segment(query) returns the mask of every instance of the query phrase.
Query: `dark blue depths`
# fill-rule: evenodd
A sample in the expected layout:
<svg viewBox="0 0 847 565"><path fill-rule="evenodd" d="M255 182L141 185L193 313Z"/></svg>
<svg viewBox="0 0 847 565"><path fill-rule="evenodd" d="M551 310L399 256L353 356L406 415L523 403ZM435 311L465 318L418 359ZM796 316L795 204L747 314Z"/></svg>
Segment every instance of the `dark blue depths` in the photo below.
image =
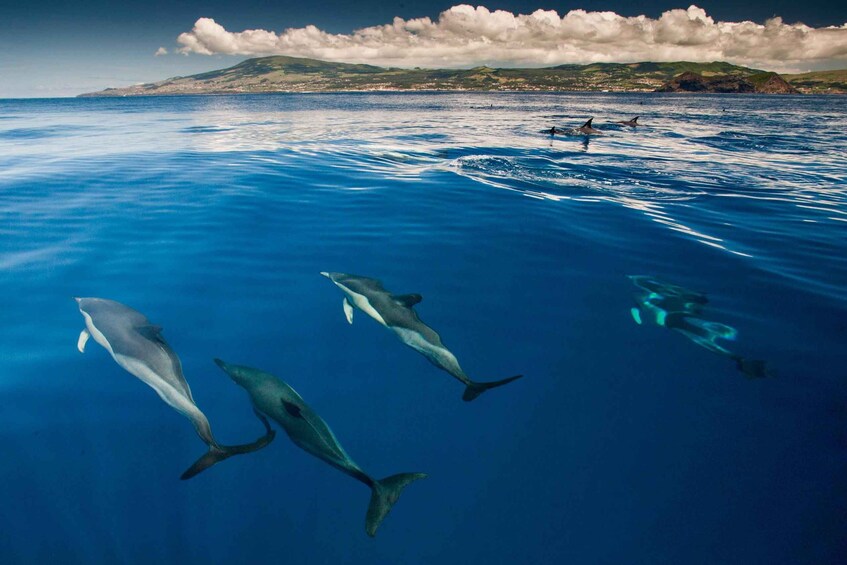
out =
<svg viewBox="0 0 847 565"><path fill-rule="evenodd" d="M381 563L786 563L837 563L847 552L847 203L847 100L831 97L472 94L348 94L173 98L0 101L0 361L0 501L0 560L4 563L232 563L236 562ZM373 540L363 533L368 489L295 447L282 433L263 451L225 461L186 483L178 475L205 450L188 423L92 343L83 356L74 347L83 325L73 295L116 299L146 314L180 357L195 397L222 443L248 442L262 433L246 395L211 362L214 357L267 370L291 384L331 427L348 453L372 476L422 470L430 477L409 487ZM341 271L379 278L391 292L423 295L415 311L438 332L473 380L494 380L523 372L526 377L465 404L461 385L360 312L348 326L339 293L319 272ZM739 331L730 351L767 362L777 376L749 380L728 360L657 324L636 325L630 313L637 289L626 275L648 275L708 295L710 317ZM543 136L540 129L576 127L592 116L604 136ZM637 115L642 126L633 130L612 123Z"/></svg>

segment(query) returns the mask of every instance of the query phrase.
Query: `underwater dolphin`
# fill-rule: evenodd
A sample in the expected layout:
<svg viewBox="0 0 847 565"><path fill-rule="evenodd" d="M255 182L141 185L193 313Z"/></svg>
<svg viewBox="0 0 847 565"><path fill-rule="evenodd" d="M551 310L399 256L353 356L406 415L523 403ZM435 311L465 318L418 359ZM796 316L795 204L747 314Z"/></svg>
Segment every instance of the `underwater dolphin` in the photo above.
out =
<svg viewBox="0 0 847 565"><path fill-rule="evenodd" d="M333 272L320 272L344 292L343 308L348 322L352 325L354 306L364 312L384 326L392 330L405 344L419 352L437 367L447 372L466 386L462 400L471 401L487 390L504 385L522 377L518 375L497 381L489 382L474 382L464 373L454 354L445 347L437 333L421 321L413 307L423 299L420 294L393 295L384 289L380 281L362 276Z"/></svg>
<svg viewBox="0 0 847 565"><path fill-rule="evenodd" d="M597 129L593 128L592 124L593 118L590 118L587 122L578 128L575 129L576 132L586 135L601 135L604 133Z"/></svg>
<svg viewBox="0 0 847 565"><path fill-rule="evenodd" d="M179 358L161 336L161 328L151 324L143 314L116 301L98 298L75 298L86 324L79 337L77 347L82 353L90 336L106 349L120 366L155 390L162 400L191 421L200 437L209 447L209 451L199 459L180 477L184 480L190 478L217 463L233 455L249 453L262 448L272 441L275 434L266 419L258 414L266 429L266 435L250 444L231 446L220 445L214 438L207 418L194 402L189 386L184 377Z"/></svg>
<svg viewBox="0 0 847 565"><path fill-rule="evenodd" d="M652 276L638 275L627 276L641 291L635 295L635 306L629 310L633 319L639 326L645 321L676 331L703 348L734 360L737 369L749 378L761 378L773 373L762 360L747 359L727 349L720 341L734 341L738 334L736 329L725 324L705 319L702 314L703 307L709 302L705 294L659 280Z"/></svg>
<svg viewBox="0 0 847 565"><path fill-rule="evenodd" d="M426 478L425 473L400 473L376 481L361 469L344 450L328 425L307 405L296 391L280 379L270 374L253 368L228 364L219 359L214 359L219 367L227 373L234 382L245 389L249 395L256 411L276 421L298 447L368 486L371 490L371 497L366 516L366 533L373 538L377 529L399 498L404 488L415 480Z"/></svg>
<svg viewBox="0 0 847 565"><path fill-rule="evenodd" d="M640 116L636 116L636 117L630 120L626 121L618 121L617 123L627 126L632 127L636 127L639 125L637 121Z"/></svg>

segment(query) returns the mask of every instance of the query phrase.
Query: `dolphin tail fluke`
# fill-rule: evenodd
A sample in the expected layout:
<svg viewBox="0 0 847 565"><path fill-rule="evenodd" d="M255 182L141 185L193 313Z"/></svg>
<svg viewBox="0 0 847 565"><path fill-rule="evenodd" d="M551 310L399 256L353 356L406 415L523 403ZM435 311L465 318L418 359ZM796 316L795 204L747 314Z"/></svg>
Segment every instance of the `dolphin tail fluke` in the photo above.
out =
<svg viewBox="0 0 847 565"><path fill-rule="evenodd" d="M258 412L256 412L257 417L261 420L265 427L266 431L265 435L253 442L248 444L229 446L211 446L208 452L201 457L180 476L181 480L187 480L218 463L234 455L247 454L261 449L269 444L275 438L275 432L271 427L266 417Z"/></svg>
<svg viewBox="0 0 847 565"><path fill-rule="evenodd" d="M224 450L212 447L180 476L181 480L186 480L191 478L219 462L229 458L231 454Z"/></svg>
<svg viewBox="0 0 847 565"><path fill-rule="evenodd" d="M405 487L416 480L425 478L429 475L422 473L401 473L373 482L371 497L366 517L366 532L370 537L374 537L378 528L400 496Z"/></svg>
<svg viewBox="0 0 847 565"><path fill-rule="evenodd" d="M774 376L775 372L771 368L767 366L766 362L762 360L744 358L739 356L733 356L737 369L745 375L749 379L769 377Z"/></svg>
<svg viewBox="0 0 847 565"><path fill-rule="evenodd" d="M471 401L475 399L484 392L490 389L502 386L523 377L523 375L518 375L501 380L489 382L477 382L471 381L468 383L462 398L465 401Z"/></svg>

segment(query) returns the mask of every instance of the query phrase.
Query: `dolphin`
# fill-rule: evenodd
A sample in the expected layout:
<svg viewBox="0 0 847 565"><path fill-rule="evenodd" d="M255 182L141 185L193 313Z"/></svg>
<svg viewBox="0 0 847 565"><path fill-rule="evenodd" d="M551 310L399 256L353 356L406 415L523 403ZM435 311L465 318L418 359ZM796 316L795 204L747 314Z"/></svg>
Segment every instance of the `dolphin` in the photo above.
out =
<svg viewBox="0 0 847 565"><path fill-rule="evenodd" d="M360 276L335 272L320 272L344 292L343 307L348 323L352 324L353 318L354 306L364 312L384 326L392 330L405 344L419 352L437 367L447 372L466 386L462 400L471 401L487 390L504 385L522 377L518 375L497 381L489 382L476 382L471 380L461 368L454 354L445 347L437 333L421 321L413 307L423 299L420 294L394 295L385 290L379 280Z"/></svg>
<svg viewBox="0 0 847 565"><path fill-rule="evenodd" d="M311 409L294 389L277 377L257 369L244 366L230 365L219 359L214 361L237 384L247 391L257 413L267 416L277 422L298 447L368 486L371 490L371 497L366 516L366 532L371 538L399 498L404 488L414 481L428 477L423 473L400 473L378 480L374 479L360 468L345 451L326 422Z"/></svg>
<svg viewBox="0 0 847 565"><path fill-rule="evenodd" d="M631 127L636 127L639 125L637 121L640 116L636 116L636 117L630 120L624 121L619 121L616 123Z"/></svg>
<svg viewBox="0 0 847 565"><path fill-rule="evenodd" d="M735 328L721 323L705 319L702 314L703 307L709 302L705 294L659 280L650 276L630 275L632 282L642 290L635 295L635 306L630 309L633 320L640 325L647 320L659 326L674 330L705 349L729 358L734 361L737 369L749 378L760 378L772 374L764 361L745 358L727 349L719 340L734 341L739 333Z"/></svg>
<svg viewBox="0 0 847 565"><path fill-rule="evenodd" d="M191 421L198 435L209 447L209 451L200 458L180 477L184 480L188 479L217 463L233 455L249 453L264 447L273 440L275 433L265 418L257 413L266 430L266 434L251 444L228 446L221 445L214 438L207 418L194 402L189 386L184 377L180 360L161 335L161 327L152 325L143 314L118 302L100 298L75 298L87 325L80 334L77 346L80 352L84 352L86 344L90 337L105 348L120 366L155 390L162 400Z"/></svg>
<svg viewBox="0 0 847 565"><path fill-rule="evenodd" d="M546 133L552 136L556 135L557 134L563 134L568 133L564 130L558 128L554 126L549 129L544 130L543 129L541 133Z"/></svg>
<svg viewBox="0 0 847 565"><path fill-rule="evenodd" d="M573 131L586 135L603 135L603 132L597 129L593 128L592 124L593 118L590 118L587 122L578 128Z"/></svg>

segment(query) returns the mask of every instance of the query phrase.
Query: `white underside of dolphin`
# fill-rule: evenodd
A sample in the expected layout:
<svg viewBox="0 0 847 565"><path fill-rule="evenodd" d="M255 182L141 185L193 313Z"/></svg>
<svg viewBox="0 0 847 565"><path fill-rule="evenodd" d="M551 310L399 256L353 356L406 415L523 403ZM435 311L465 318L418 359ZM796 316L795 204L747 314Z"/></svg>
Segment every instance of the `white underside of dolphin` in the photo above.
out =
<svg viewBox="0 0 847 565"><path fill-rule="evenodd" d="M447 372L466 386L463 399L467 401L472 400L488 389L506 384L521 377L520 375L499 381L489 382L475 382L463 371L455 355L442 344L439 336L419 319L412 307L422 299L420 295L394 296L383 289L379 281L340 273L320 272L323 276L327 277L344 293L343 310L348 323L352 324L354 309L359 309L388 329L395 333L402 342L420 353L437 367ZM381 306L375 305L368 295L350 288L357 282L370 286L367 290ZM344 284L350 278L351 284Z"/></svg>
<svg viewBox="0 0 847 565"><path fill-rule="evenodd" d="M101 299L77 298L86 326L79 335L77 347L80 352L84 352L89 338L93 337L95 341L105 348L118 365L153 389L163 401L190 420L199 436L209 447L209 452L202 457L183 474L182 479L190 478L216 463L236 454L247 453L262 448L273 439L273 433L266 421L262 418L267 434L252 444L234 446L222 446L214 439L208 419L195 403L189 387L182 374L181 363L176 355L159 335L159 329L149 325L143 315L117 302ZM110 330L102 330L95 321L86 306L96 309ZM123 350L145 352L147 359L124 353ZM120 341L121 347L115 347L105 333L115 334L111 337Z"/></svg>

